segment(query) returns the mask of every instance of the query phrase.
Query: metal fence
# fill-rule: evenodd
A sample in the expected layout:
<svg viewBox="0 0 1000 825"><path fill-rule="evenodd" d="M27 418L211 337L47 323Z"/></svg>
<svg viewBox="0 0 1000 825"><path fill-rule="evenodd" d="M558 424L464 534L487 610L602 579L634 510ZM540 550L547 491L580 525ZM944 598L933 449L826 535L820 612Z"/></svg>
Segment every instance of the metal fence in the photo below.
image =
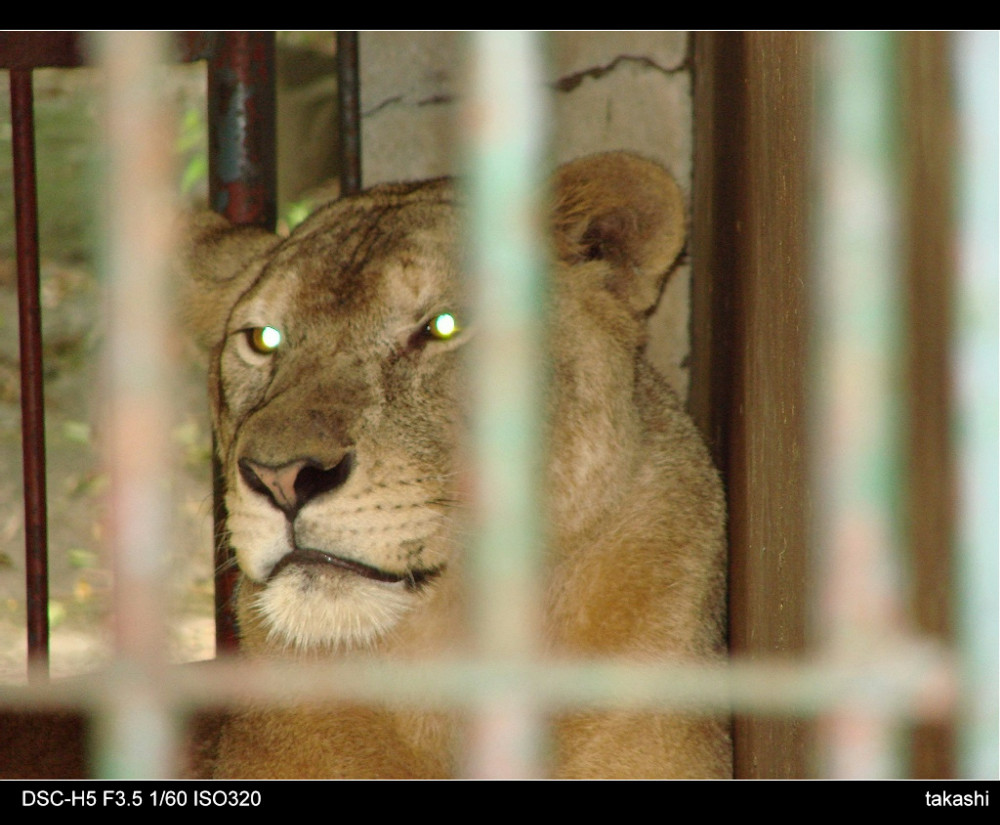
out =
<svg viewBox="0 0 1000 825"><path fill-rule="evenodd" d="M904 720L958 716L962 727L961 776L997 778L997 707L996 34L960 34L956 55L958 125L966 139L957 198L962 271L956 354L960 476L959 604L965 606L958 646L950 650L912 634L899 619L896 605L906 584L898 566L898 493L902 486L895 372L901 368L899 249L894 243L897 209L892 79L898 66L891 35L858 33L822 35L817 66L819 92L814 267L813 433L835 434L814 439L812 490L818 513L813 549L824 640L816 655L796 662L731 661L725 669L676 665L542 664L533 656L541 527L531 469L532 439L498 449L496 416L522 433L537 432L538 392L506 391L497 376L507 374L518 388L537 386L533 358L512 365L509 354L486 346L480 374L479 461L492 489L507 491L482 516L482 532L470 550L479 561L481 658L442 665L332 663L319 668L229 662L207 671L170 669L164 660L160 583L167 527L159 482L169 458L162 412L171 406L170 360L164 356L164 322L172 204L156 78L167 52L166 37L150 32L100 34L95 54L108 76L108 231L107 460L112 473L116 654L110 669L69 685L47 680L44 446L31 123L31 65L10 58L22 305L25 501L28 548L28 651L35 665L29 688L0 688L0 701L13 707L82 706L101 722L97 769L104 776L153 777L170 775L177 746L176 721L199 704L243 700L248 690L277 704L288 701L290 683L298 685L297 699L331 695L465 707L477 721L466 769L470 776L537 776L541 710L586 701L744 713L820 716L822 775L883 777L901 774L893 733ZM472 215L467 226L490 309L482 317L507 325L483 334L542 340L537 291L542 266L533 236L513 244L532 205L546 140L544 107L537 95L540 34L485 31L469 38L473 74L467 106L476 108L475 130L466 136ZM246 210L245 220L273 223L273 197L221 180L212 189L213 202ZM230 41L234 62L260 72L259 41ZM80 62L76 40L56 43L58 66ZM521 599L515 607L490 597L500 576ZM359 164L347 161L348 189L359 185ZM345 77L358 55L342 40ZM252 153L274 154L266 129ZM499 201L512 204L508 215L487 210ZM345 117L358 121L347 87ZM872 416L857 420L858 397ZM994 115L985 126L976 121L984 110Z"/></svg>

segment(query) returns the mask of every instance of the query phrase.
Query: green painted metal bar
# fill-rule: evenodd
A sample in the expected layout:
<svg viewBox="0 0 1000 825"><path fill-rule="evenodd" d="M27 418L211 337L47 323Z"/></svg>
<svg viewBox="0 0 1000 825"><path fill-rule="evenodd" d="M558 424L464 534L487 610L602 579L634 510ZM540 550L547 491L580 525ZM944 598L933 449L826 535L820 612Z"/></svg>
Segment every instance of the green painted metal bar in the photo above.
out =
<svg viewBox="0 0 1000 825"><path fill-rule="evenodd" d="M478 32L470 37L470 91L466 114L469 268L474 290L475 360L470 374L475 396L475 452L476 533L471 561L474 615L480 654L488 660L520 662L533 656L539 627L542 528L540 472L544 450L541 427L545 292L539 218L540 172L545 148L546 122L540 72L541 40L537 33L513 31ZM531 695L504 682L485 690L478 741L467 770L473 775L531 776L538 752Z"/></svg>
<svg viewBox="0 0 1000 825"><path fill-rule="evenodd" d="M955 328L957 408L956 434L960 470L958 594L956 598L964 696L960 735L959 771L964 777L996 779L1000 773L998 730L998 697L1000 693L998 619L1000 612L998 553L1000 542L997 515L1000 405L997 398L1000 384L998 323L1000 254L997 229L1000 218L998 185L1000 148L998 100L998 35L996 31L958 32L955 50L959 131L959 189L956 208L959 216L959 295Z"/></svg>
<svg viewBox="0 0 1000 825"><path fill-rule="evenodd" d="M899 154L894 115L897 111L895 35L876 32L840 32L823 35L819 43L816 138L817 176L813 311L815 334L812 397L817 403L811 423L812 475L817 504L815 579L819 588L819 640L832 658L844 662L888 653L903 637L899 534L902 362L897 160ZM865 702L836 707L821 723L823 774L838 778L879 778L899 775L900 766L892 747L892 714Z"/></svg>
<svg viewBox="0 0 1000 825"><path fill-rule="evenodd" d="M893 650L890 658L845 663L820 659L790 660L786 657L730 662L727 667L683 663L645 664L584 661L537 661L518 664L465 660L436 662L342 661L292 664L273 660L227 659L169 670L164 685L179 705L190 708L245 702L251 692L254 699L284 708L333 696L356 702L409 703L443 710L476 711L483 703L484 685L530 685L537 700L548 707L572 705L637 709L688 708L710 713L729 711L772 715L810 717L846 703L863 703L887 714L902 714L915 718L945 719L953 711L956 686L952 658L936 646L916 643ZM0 685L0 704L21 708L101 708L110 676L105 672L46 683L33 688Z"/></svg>

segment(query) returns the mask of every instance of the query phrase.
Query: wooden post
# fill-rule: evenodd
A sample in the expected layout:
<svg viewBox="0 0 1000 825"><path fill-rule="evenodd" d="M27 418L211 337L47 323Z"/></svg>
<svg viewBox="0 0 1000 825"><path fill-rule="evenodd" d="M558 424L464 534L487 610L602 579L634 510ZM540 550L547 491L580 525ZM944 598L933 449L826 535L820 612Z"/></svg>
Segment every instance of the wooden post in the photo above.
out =
<svg viewBox="0 0 1000 825"><path fill-rule="evenodd" d="M734 654L751 661L802 652L805 638L806 543L809 503L806 493L804 394L806 339L807 199L811 92L811 36L806 33L749 32L695 34L695 150L692 249L692 362L689 408L706 437L726 482L730 519L730 645ZM806 755L807 724L799 720L749 716L734 720L735 774L739 777L799 777L807 774Z"/></svg>

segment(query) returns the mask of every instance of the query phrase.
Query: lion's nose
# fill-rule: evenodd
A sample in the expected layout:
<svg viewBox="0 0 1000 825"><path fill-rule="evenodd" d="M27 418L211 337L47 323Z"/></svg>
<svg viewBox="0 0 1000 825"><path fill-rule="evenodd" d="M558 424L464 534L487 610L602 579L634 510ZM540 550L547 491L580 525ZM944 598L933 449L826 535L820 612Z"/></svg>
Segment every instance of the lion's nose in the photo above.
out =
<svg viewBox="0 0 1000 825"><path fill-rule="evenodd" d="M353 452L347 452L335 466L325 467L315 459L300 459L275 467L246 458L240 459L238 463L241 475L249 487L256 492L266 496L291 519L301 507L317 496L340 487L350 475L353 465Z"/></svg>

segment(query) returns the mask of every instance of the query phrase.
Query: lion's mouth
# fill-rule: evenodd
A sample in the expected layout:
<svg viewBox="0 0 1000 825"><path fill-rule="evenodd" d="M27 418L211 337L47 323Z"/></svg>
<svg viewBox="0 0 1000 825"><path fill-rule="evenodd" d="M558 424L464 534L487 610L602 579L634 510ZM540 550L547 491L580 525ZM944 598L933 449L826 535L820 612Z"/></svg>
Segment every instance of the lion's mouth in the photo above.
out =
<svg viewBox="0 0 1000 825"><path fill-rule="evenodd" d="M443 567L409 570L404 573L389 572L370 565L317 550L296 548L281 558L268 575L267 579L269 583L286 568L293 565L308 565L331 566L375 581L392 584L402 583L409 589L418 589L442 573Z"/></svg>

